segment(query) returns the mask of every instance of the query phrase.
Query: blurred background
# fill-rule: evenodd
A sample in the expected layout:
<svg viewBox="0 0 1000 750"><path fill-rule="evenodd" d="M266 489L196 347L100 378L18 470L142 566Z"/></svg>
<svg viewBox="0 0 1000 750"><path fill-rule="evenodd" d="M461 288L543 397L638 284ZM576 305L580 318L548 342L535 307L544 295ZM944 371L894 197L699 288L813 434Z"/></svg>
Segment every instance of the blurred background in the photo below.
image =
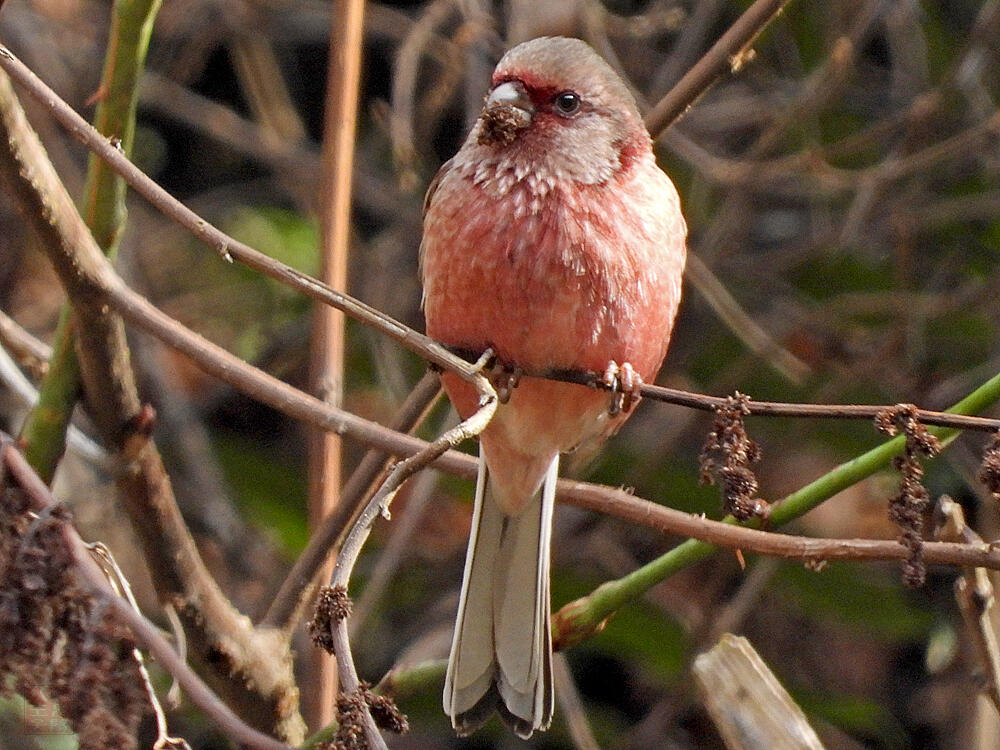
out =
<svg viewBox="0 0 1000 750"><path fill-rule="evenodd" d="M657 141L658 158L681 192L693 253L675 337L659 382L695 391L786 401L897 403L945 409L1000 369L1000 4L994 0L793 0L734 74L722 80ZM895 564L828 564L819 571L748 556L745 571L732 553L723 552L675 576L617 614L605 631L568 652L569 670L599 748L722 748L693 688L690 662L727 630L747 635L831 748L993 748L1000 745L1000 722L992 705L977 699L979 666L953 600L953 570L932 569L925 588L904 590ZM512 43L548 33L584 37L627 77L644 107L654 104L749 4L738 0L567 0L560 2L435 0L367 4L355 173L349 292L422 331L417 263L423 191L439 165L455 151L479 109L493 64ZM199 214L245 242L308 273L317 273L319 165L331 6L317 0L172 0L157 16L140 102L134 158L144 170ZM244 612L258 618L306 539L306 452L304 427L235 392L142 334L130 340L146 398L158 409L157 435L179 500L212 571ZM361 676L376 682L393 664L445 657L458 596L471 504L469 483L428 472L412 481L394 504L392 522L380 522L356 571L354 645ZM307 386L311 303L286 288L221 258L136 198L117 263L129 282L169 314L254 364L299 387ZM717 488L700 486L697 458L712 418L677 407L645 402L623 431L579 475L682 510L720 516ZM92 112L109 28L110 4L88 0L7 0L0 14L0 39L86 118ZM678 542L620 521L562 506L555 515L553 609L647 562ZM774 501L881 441L871 424L755 418L747 426L762 447L761 496ZM0 195L0 309L44 341L50 339L64 294L6 197ZM345 407L385 422L426 368L423 362L373 331L349 324ZM78 449L62 467L56 487L71 501L84 536L108 540L124 563L150 614L158 608L99 461ZM894 538L885 510L898 476L886 472L837 496L796 524L798 534ZM1000 537L997 509L975 477L985 438L970 434L927 467L929 492L955 496L984 539ZM440 707L439 681L400 701L413 729L394 748L505 748L524 745L495 722L471 738L455 740ZM87 154L27 98L24 105L72 194L81 193ZM183 705L170 724L198 749L227 746L197 714ZM14 375L5 365L0 391L0 427L16 433L25 405ZM529 741L537 749L575 748L559 709L553 728ZM440 405L423 435L431 436L454 418ZM345 467L356 464L364 446L346 444Z"/></svg>

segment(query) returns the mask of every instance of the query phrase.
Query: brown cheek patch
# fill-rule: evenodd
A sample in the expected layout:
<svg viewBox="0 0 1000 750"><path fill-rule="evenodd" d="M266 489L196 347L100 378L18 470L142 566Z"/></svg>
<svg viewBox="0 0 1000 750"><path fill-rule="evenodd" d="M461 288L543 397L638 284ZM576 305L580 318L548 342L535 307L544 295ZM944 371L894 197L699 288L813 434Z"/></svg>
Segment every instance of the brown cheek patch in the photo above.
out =
<svg viewBox="0 0 1000 750"><path fill-rule="evenodd" d="M478 140L480 145L498 144L504 146L508 145L516 139L520 131L527 127L529 119L524 111L508 104L500 104L486 109L480 117L483 125Z"/></svg>

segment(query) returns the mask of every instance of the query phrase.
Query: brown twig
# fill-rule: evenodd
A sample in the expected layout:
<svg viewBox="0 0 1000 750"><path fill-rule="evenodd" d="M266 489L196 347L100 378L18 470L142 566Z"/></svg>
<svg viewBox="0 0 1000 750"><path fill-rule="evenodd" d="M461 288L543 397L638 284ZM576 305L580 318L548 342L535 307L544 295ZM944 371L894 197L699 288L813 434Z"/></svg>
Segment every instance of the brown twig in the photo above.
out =
<svg viewBox="0 0 1000 750"><path fill-rule="evenodd" d="M37 377L41 377L48 370L48 361L51 354L51 348L40 341L26 331L4 312L0 310L0 345L7 349L22 367L28 370Z"/></svg>
<svg viewBox="0 0 1000 750"><path fill-rule="evenodd" d="M729 72L737 72L747 59L749 47L759 35L783 9L790 0L756 0L661 100L647 114L644 119L647 129L656 138L702 96L717 79Z"/></svg>
<svg viewBox="0 0 1000 750"><path fill-rule="evenodd" d="M485 400L474 414L436 439L419 452L396 465L355 522L339 551L330 587L347 590L355 563L376 519L381 515L387 515L390 503L404 482L415 473L429 465L450 448L467 439L478 435L488 424L496 410L499 402L494 393L492 398ZM359 690L360 684L351 652L346 617L332 623L330 639L337 660L341 691L350 694ZM384 742L367 709L364 713L365 734L372 749L385 748Z"/></svg>
<svg viewBox="0 0 1000 750"><path fill-rule="evenodd" d="M434 341L377 310L297 270L275 260L228 235L193 212L168 193L117 150L111 143L95 130L4 46L0 45L0 67L30 95L44 105L61 125L124 178L127 184L159 210L215 250L226 260L235 260L316 300L335 307L349 316L375 329L436 365L451 371L472 382L477 382L477 375L471 365L452 355Z"/></svg>
<svg viewBox="0 0 1000 750"><path fill-rule="evenodd" d="M289 750L287 746L250 727L228 708L210 688L197 676L160 633L159 629L145 618L125 600L112 591L107 579L88 552L84 543L71 525L63 523L62 530L78 571L92 591L154 656L159 664L179 682L192 702L214 721L225 734L235 741L255 750ZM3 466L26 494L37 513L56 506L47 486L36 474L9 438L5 436L0 454Z"/></svg>
<svg viewBox="0 0 1000 750"><path fill-rule="evenodd" d="M388 456L384 450L373 449L367 453L344 486L342 501L337 513L326 518L323 523L310 537L306 548L298 557L281 585L261 623L270 627L287 628L296 620L295 614L302 602L302 597L324 561L335 550L335 544L361 510L361 503L369 496L371 486L383 471ZM414 388L390 423L390 430L406 434L420 422L441 391L437 374L427 372ZM474 472L474 461L469 460L470 468Z"/></svg>
<svg viewBox="0 0 1000 750"><path fill-rule="evenodd" d="M821 404L758 401L748 398L745 402L748 415L776 417L829 418L872 421L885 409L892 409L894 405L867 405ZM729 398L695 393L662 386L644 384L641 388L641 397L704 411L713 411L726 406ZM918 408L915 413L917 419L923 424L977 431L995 431L1000 429L1000 419L961 415ZM570 372L560 371L532 375L604 389L608 388L599 373Z"/></svg>

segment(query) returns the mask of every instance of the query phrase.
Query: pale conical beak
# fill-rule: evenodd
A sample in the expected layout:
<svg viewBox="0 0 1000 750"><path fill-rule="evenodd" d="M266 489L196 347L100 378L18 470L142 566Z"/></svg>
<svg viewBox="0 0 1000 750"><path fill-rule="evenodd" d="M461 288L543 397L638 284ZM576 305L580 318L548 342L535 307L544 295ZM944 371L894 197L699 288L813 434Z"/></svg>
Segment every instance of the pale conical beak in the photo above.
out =
<svg viewBox="0 0 1000 750"><path fill-rule="evenodd" d="M511 107L523 113L524 119L529 122L535 110L533 104L523 84L518 81L506 81L496 86L489 94L484 108L488 110L498 107Z"/></svg>

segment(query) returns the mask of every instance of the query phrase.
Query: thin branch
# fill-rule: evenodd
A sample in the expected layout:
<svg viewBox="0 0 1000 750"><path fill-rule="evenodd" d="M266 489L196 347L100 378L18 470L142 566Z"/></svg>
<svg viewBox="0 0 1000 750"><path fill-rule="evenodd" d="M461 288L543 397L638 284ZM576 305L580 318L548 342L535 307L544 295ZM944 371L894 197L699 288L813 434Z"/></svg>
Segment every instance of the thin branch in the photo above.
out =
<svg viewBox="0 0 1000 750"><path fill-rule="evenodd" d="M758 416L847 419L872 421L882 411L895 408L896 405L863 405L799 403L758 401L749 398L746 402L748 414ZM714 411L727 405L727 397L711 396L662 386L643 384L640 389L641 397L703 411ZM1000 429L1000 419L971 416L963 414L922 409L916 409L917 420L924 424L964 430L994 432ZM525 373L537 377L542 377L604 389L611 388L600 373L558 371L542 373Z"/></svg>
<svg viewBox="0 0 1000 750"><path fill-rule="evenodd" d="M748 58L749 47L759 35L783 9L790 0L756 0L708 51L654 107L644 118L647 128L655 139L702 96L714 82L728 72L737 72Z"/></svg>
<svg viewBox="0 0 1000 750"><path fill-rule="evenodd" d="M336 514L327 517L319 528L311 534L305 550L299 555L283 582L260 624L282 629L292 626L303 596L322 564L333 551L337 541L361 511L361 504L370 494L370 488L385 468L387 457L386 451L373 449L366 454L344 486L341 503ZM390 423L390 429L399 433L407 433L420 423L441 391L437 375L429 372L425 374L414 388ZM474 470L474 461L469 460L470 469Z"/></svg>
<svg viewBox="0 0 1000 750"><path fill-rule="evenodd" d="M18 363L22 367L37 377L45 374L48 369L48 361L51 355L51 347L35 338L4 312L0 309L0 346L6 349Z"/></svg>
<svg viewBox="0 0 1000 750"><path fill-rule="evenodd" d="M132 632L135 637L156 659L159 664L179 682L192 702L217 724L222 731L233 740L256 750L290 750L287 746L247 725L221 701L217 695L197 676L160 633L159 629L145 618L124 599L113 592L104 574L94 561L75 529L70 524L62 524L63 532L79 572L90 589ZM37 511L42 511L55 505L48 488L9 439L4 438L0 456L3 464L29 498Z"/></svg>
<svg viewBox="0 0 1000 750"><path fill-rule="evenodd" d="M353 318L377 330L434 364L457 374L470 382L477 382L477 374L470 364L456 357L432 340L378 310L258 251L228 235L193 212L168 193L117 150L111 143L92 127L4 46L0 44L0 67L30 95L42 104L61 125L123 177L128 184L161 212L218 252L223 259L237 261L304 294L312 299L331 305Z"/></svg>
<svg viewBox="0 0 1000 750"><path fill-rule="evenodd" d="M387 516L393 498L406 479L427 466L455 445L480 433L493 417L499 402L495 395L485 400L474 414L455 427L444 433L420 452L397 464L351 528L338 554L330 586L347 591L354 566L375 520L380 516ZM351 651L346 618L331 624L330 636L337 662L341 688L344 693L352 693L358 690L360 685ZM372 748L385 748L384 742L369 713L366 709L364 715L366 733Z"/></svg>

